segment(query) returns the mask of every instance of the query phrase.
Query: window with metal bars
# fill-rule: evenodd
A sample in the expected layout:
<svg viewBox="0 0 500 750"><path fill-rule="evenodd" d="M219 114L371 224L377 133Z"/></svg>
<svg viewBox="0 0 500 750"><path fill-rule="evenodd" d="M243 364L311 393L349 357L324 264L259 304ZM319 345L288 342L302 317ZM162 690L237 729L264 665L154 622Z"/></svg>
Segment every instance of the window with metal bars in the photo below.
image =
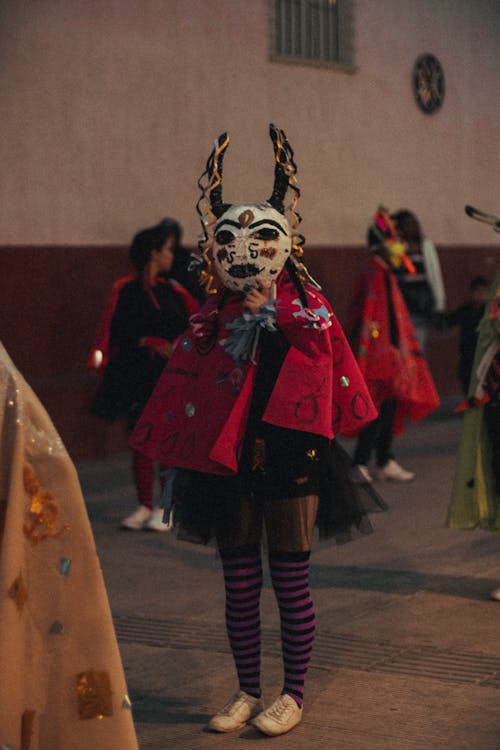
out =
<svg viewBox="0 0 500 750"><path fill-rule="evenodd" d="M353 0L271 0L271 51L273 60L340 67L349 70L354 70L353 19Z"/></svg>

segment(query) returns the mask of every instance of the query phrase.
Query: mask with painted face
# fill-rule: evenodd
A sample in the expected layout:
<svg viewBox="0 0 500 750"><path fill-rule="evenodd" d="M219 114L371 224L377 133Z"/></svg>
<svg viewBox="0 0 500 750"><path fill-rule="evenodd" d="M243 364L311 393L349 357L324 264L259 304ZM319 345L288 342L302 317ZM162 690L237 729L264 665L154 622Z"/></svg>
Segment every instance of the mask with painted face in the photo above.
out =
<svg viewBox="0 0 500 750"><path fill-rule="evenodd" d="M296 207L300 193L295 177L296 168L291 147L283 131L270 124L270 132L275 154L275 170L273 191L269 199L259 203L234 205L222 202L222 177L223 157L230 140L225 133L217 138L204 172L199 181L199 186L202 192L197 208L204 232L198 246L201 252L199 262L203 265L200 277L208 292L215 291L212 286L213 278L211 271L212 261L223 285L232 291L245 293L251 289L271 285L277 278L285 265L293 264L293 270L302 281L307 280L317 286L310 276L301 260L304 237L296 231L301 219ZM285 207L284 200L289 189L291 193L291 203Z"/></svg>
<svg viewBox="0 0 500 750"><path fill-rule="evenodd" d="M277 278L292 250L292 233L288 222L284 216L267 203L251 205L234 205L224 212L214 227L213 257L216 270L224 286L234 291L246 292L250 289L270 285Z"/></svg>

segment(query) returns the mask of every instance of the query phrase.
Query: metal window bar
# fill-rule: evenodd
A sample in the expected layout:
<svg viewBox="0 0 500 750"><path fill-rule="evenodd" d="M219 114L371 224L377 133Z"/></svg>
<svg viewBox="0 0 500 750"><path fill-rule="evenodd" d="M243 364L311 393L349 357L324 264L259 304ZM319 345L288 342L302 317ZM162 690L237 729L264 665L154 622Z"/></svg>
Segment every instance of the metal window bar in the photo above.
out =
<svg viewBox="0 0 500 750"><path fill-rule="evenodd" d="M285 0L285 2L291 2L293 10L292 16L293 22L293 31L294 47L293 54L298 57L301 57L304 53L303 39L304 40L302 29L303 9L303 0Z"/></svg>
<svg viewBox="0 0 500 750"><path fill-rule="evenodd" d="M340 39L341 13L339 7L344 0L274 0L274 17L275 21L274 38L274 47L277 54L285 57L300 58L335 63L341 62L341 46Z"/></svg>

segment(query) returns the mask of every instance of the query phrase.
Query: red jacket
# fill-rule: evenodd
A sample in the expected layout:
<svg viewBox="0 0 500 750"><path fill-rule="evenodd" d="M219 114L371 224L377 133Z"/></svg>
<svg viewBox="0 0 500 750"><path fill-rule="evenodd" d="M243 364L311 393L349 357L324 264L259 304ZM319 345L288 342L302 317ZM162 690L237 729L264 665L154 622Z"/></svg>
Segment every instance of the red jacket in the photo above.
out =
<svg viewBox="0 0 500 750"><path fill-rule="evenodd" d="M439 397L422 351L418 343L408 311L394 274L380 258L374 256L371 260L367 271L362 277L355 296L351 324L355 331L353 347L358 364L368 386L371 397L378 409L384 400L394 399L398 401L393 429L395 434L402 432L406 416L416 421L435 410L439 404ZM391 340L390 306L394 313L397 343ZM355 434L356 430L344 434ZM390 290L390 300L388 294L388 285Z"/></svg>
<svg viewBox="0 0 500 750"><path fill-rule="evenodd" d="M244 437L258 361L258 349L255 363L247 361L238 367L219 342L230 335L225 325L243 314L242 296L232 295L220 307L220 293L207 301L199 315L191 317L191 328L180 339L131 437L131 447L166 465L216 474L235 473L238 469L238 457ZM263 421L285 428L310 432L330 438L346 430L365 425L377 415L364 381L340 326L325 299L317 292L307 288L309 308L304 311L295 287L284 270L277 281L276 324L288 341L290 346L263 415Z"/></svg>

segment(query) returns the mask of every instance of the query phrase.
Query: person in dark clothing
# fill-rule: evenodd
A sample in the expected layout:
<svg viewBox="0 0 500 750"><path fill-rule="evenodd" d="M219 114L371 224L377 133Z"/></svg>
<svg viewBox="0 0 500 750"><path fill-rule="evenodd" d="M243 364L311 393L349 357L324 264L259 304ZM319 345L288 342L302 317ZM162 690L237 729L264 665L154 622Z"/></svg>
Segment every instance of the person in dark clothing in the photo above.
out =
<svg viewBox="0 0 500 750"><path fill-rule="evenodd" d="M181 229L179 223L167 218L157 225L138 232L133 239L129 254L135 273L121 279L114 285L111 297L112 301L106 309L104 322L101 326L101 343L93 349L94 360L97 352L105 359L102 380L90 410L96 415L109 420L126 419L129 429L133 428L151 394L162 371L173 350L174 342L187 326L189 316L198 310L199 304L188 291L170 276L178 251ZM139 503L137 510L121 522L124 527L136 530L145 527L162 532L168 528L161 523L162 509L153 507L154 463L139 453L133 450L133 472Z"/></svg>
<svg viewBox="0 0 500 750"><path fill-rule="evenodd" d="M469 286L470 296L469 301L460 306L456 310L443 314L443 321L448 327L459 326L459 358L457 375L460 381L463 393L467 395L469 388L472 367L478 338L477 328L483 315L488 294L489 284L488 280L482 276L476 276L471 281Z"/></svg>
<svg viewBox="0 0 500 750"><path fill-rule="evenodd" d="M428 333L435 314L444 311L446 298L439 257L433 242L424 235L417 216L407 209L401 209L391 215L401 240L405 242L407 246L406 254L414 268L410 271L403 265L395 269L396 277L412 322L420 346L425 355Z"/></svg>

